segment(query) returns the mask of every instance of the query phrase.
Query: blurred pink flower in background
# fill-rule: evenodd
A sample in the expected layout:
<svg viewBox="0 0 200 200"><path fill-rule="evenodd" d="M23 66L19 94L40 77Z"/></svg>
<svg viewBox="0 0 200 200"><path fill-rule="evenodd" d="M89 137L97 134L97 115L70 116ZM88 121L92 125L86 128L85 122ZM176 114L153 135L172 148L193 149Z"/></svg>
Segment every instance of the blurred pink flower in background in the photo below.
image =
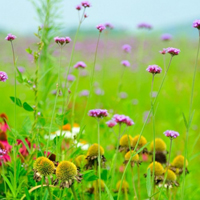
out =
<svg viewBox="0 0 200 200"><path fill-rule="evenodd" d="M7 74L5 73L7 72L0 71L0 80L1 82L5 82L8 78Z"/></svg>

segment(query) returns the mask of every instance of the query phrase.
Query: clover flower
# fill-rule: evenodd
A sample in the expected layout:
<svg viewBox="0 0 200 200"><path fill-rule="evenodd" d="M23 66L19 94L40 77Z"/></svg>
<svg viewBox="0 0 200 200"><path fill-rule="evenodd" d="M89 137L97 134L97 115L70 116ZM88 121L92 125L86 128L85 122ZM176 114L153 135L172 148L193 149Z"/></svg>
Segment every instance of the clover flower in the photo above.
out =
<svg viewBox="0 0 200 200"><path fill-rule="evenodd" d="M69 37L55 37L54 40L57 44L61 45L70 43L71 42L71 38Z"/></svg>
<svg viewBox="0 0 200 200"><path fill-rule="evenodd" d="M130 53L132 48L131 47L130 45L126 44L125 43L122 47L122 50L127 53Z"/></svg>
<svg viewBox="0 0 200 200"><path fill-rule="evenodd" d="M79 68L84 68L82 69L86 68L86 64L82 61L77 62L74 66L74 68L78 69Z"/></svg>
<svg viewBox="0 0 200 200"><path fill-rule="evenodd" d="M133 140L132 136L126 134L124 135L120 138L119 145L119 152L125 151L126 152L130 151L131 146L132 142L132 138Z"/></svg>
<svg viewBox="0 0 200 200"><path fill-rule="evenodd" d="M87 7L91 7L91 5L88 1L85 1L81 2L81 5L86 8Z"/></svg>
<svg viewBox="0 0 200 200"><path fill-rule="evenodd" d="M98 32L101 32L107 28L102 24L100 24L95 27L100 31Z"/></svg>
<svg viewBox="0 0 200 200"><path fill-rule="evenodd" d="M159 66L155 65L149 65L147 69L145 70L148 71L150 73L151 73L155 75L156 74L160 74L162 70Z"/></svg>
<svg viewBox="0 0 200 200"><path fill-rule="evenodd" d="M165 35L164 33L161 37L161 40L166 41L168 41L172 39L172 35L167 33Z"/></svg>
<svg viewBox="0 0 200 200"><path fill-rule="evenodd" d="M162 48L164 49L160 51L159 52L159 53L165 55L167 53L167 49Z"/></svg>
<svg viewBox="0 0 200 200"><path fill-rule="evenodd" d="M193 27L199 29L200 31L200 20L195 20L193 23Z"/></svg>
<svg viewBox="0 0 200 200"><path fill-rule="evenodd" d="M123 60L122 62L121 60L121 64L126 67L130 67L130 62L127 60Z"/></svg>
<svg viewBox="0 0 200 200"><path fill-rule="evenodd" d="M163 133L166 137L170 137L172 139L177 138L179 135L179 133L175 131L171 130L168 130Z"/></svg>
<svg viewBox="0 0 200 200"><path fill-rule="evenodd" d="M172 56L176 55L179 55L180 51L180 49L177 49L172 47L168 47L167 49L167 53L171 54Z"/></svg>
<svg viewBox="0 0 200 200"><path fill-rule="evenodd" d="M17 37L16 36L11 34L10 32L6 37L5 40L10 41L12 41L16 39Z"/></svg>
<svg viewBox="0 0 200 200"><path fill-rule="evenodd" d="M117 122L114 121L114 120L110 120L106 122L106 123L109 128L113 128L116 124L117 126Z"/></svg>
<svg viewBox="0 0 200 200"><path fill-rule="evenodd" d="M151 29L152 29L152 25L151 25L147 23L140 23L139 25L138 23L138 28Z"/></svg>
<svg viewBox="0 0 200 200"><path fill-rule="evenodd" d="M139 165L141 163L139 159L139 155L134 151L128 151L125 155L125 159L124 164L127 164L131 157L131 162L130 160L131 164L132 168L134 165L135 164ZM135 156L132 156L133 155Z"/></svg>
<svg viewBox="0 0 200 200"><path fill-rule="evenodd" d="M107 110L103 109L92 109L94 110L90 110L88 114L89 116L94 117L101 118L109 116L108 115L108 114Z"/></svg>
<svg viewBox="0 0 200 200"><path fill-rule="evenodd" d="M0 80L1 82L5 82L8 78L7 74L5 73L7 72L0 71Z"/></svg>

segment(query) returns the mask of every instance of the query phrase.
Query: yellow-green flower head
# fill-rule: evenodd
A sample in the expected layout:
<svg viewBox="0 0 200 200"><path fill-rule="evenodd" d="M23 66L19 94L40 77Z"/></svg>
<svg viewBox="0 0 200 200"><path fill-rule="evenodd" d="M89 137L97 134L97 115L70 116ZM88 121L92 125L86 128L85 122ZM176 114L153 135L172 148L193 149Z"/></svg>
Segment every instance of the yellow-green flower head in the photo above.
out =
<svg viewBox="0 0 200 200"><path fill-rule="evenodd" d="M184 158L185 160L184 156L180 155L179 155L175 157L171 165L174 167L179 168L184 168ZM186 158L186 168L188 166L188 162Z"/></svg>
<svg viewBox="0 0 200 200"><path fill-rule="evenodd" d="M171 170L169 169L167 170L168 172L167 171L167 176L166 180L171 182L175 182L177 178L176 174ZM166 174L166 169L165 172Z"/></svg>
<svg viewBox="0 0 200 200"><path fill-rule="evenodd" d="M145 137L141 136L138 144L139 147L142 147L147 144L147 141ZM139 135L136 135L132 140L132 146L135 147L138 141L139 137Z"/></svg>
<svg viewBox="0 0 200 200"><path fill-rule="evenodd" d="M93 157L94 156L98 156L98 149L99 145L96 143L95 143L89 147L87 154L87 156ZM104 151L103 147L100 146L100 154L101 156L104 155Z"/></svg>
<svg viewBox="0 0 200 200"><path fill-rule="evenodd" d="M93 182L93 186L96 191L97 182L96 184L97 181L98 183L98 188L99 186L99 178L98 180ZM101 189L104 190L105 188L105 184L103 180L101 180Z"/></svg>
<svg viewBox="0 0 200 200"><path fill-rule="evenodd" d="M163 167L159 162L155 161L155 176L158 176L163 175L164 171L164 168ZM150 168L152 174L153 172L153 161L148 167L147 169Z"/></svg>
<svg viewBox="0 0 200 200"><path fill-rule="evenodd" d="M155 140L155 150L158 151L166 151L167 145L166 147L166 143L162 140L163 139L157 138ZM150 150L153 152L154 147L154 143L153 140L150 146Z"/></svg>
<svg viewBox="0 0 200 200"><path fill-rule="evenodd" d="M72 162L68 161L63 161L61 162L60 162L56 170L56 174L57 178L63 182L75 179L75 177L77 174L77 169L76 167Z"/></svg>
<svg viewBox="0 0 200 200"><path fill-rule="evenodd" d="M135 154L137 152L133 151L130 151L126 153L125 156L125 161L128 161L130 159L131 155ZM140 161L139 160L139 155L137 154L131 158L131 161L136 162Z"/></svg>
<svg viewBox="0 0 200 200"><path fill-rule="evenodd" d="M51 175L54 171L55 167L54 163L47 158L45 157L40 157L38 158L37 158L33 166L34 170L35 170L41 175L46 176Z"/></svg>
<svg viewBox="0 0 200 200"><path fill-rule="evenodd" d="M87 163L86 156L84 155L80 155L76 157L75 160L75 165L80 168L81 167L85 166Z"/></svg>
<svg viewBox="0 0 200 200"><path fill-rule="evenodd" d="M123 192L126 191L128 191L129 187L129 185L127 181L123 180L122 187L121 188ZM122 180L118 181L116 185L117 191L119 191L121 182L121 181Z"/></svg>
<svg viewBox="0 0 200 200"><path fill-rule="evenodd" d="M121 138L119 143L121 147L129 147L129 143L131 147L132 141L133 138L129 135L125 134L127 135L123 135Z"/></svg>

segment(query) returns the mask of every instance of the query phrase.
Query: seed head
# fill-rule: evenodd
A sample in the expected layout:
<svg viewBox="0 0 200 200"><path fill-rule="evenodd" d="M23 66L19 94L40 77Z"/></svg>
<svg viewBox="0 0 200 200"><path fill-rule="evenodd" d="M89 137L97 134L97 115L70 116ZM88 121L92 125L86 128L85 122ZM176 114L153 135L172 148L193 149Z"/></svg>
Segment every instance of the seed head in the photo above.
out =
<svg viewBox="0 0 200 200"><path fill-rule="evenodd" d="M122 187L121 188L122 192L128 191L129 189L129 185L127 181L123 180ZM117 191L119 191L121 183L121 179L120 181L118 181L116 185Z"/></svg>
<svg viewBox="0 0 200 200"><path fill-rule="evenodd" d="M175 182L177 178L176 174L172 171L173 170L168 169L167 172L168 170L167 175L166 181ZM166 169L165 172L166 174Z"/></svg>
<svg viewBox="0 0 200 200"><path fill-rule="evenodd" d="M141 136L140 139L139 143L138 144L138 145L140 148L147 144L147 141L145 137L143 136ZM139 135L136 135L132 140L132 146L135 147L138 141L139 137Z"/></svg>
<svg viewBox="0 0 200 200"><path fill-rule="evenodd" d="M157 152L161 151L160 152L166 151L167 145L166 147L166 143L162 140L163 139L157 138L155 140L155 151ZM150 147L150 149L153 153L154 145L154 141L152 141Z"/></svg>
<svg viewBox="0 0 200 200"><path fill-rule="evenodd" d="M174 167L179 168L184 168L184 158L185 160L184 156L180 155L179 155L175 157L171 165ZM186 158L186 168L188 165L188 161Z"/></svg>
<svg viewBox="0 0 200 200"><path fill-rule="evenodd" d="M160 176L164 174L164 169L162 165L160 165L162 164L156 161L155 162L155 176ZM153 172L153 161L148 167L147 169L150 168L152 174Z"/></svg>
<svg viewBox="0 0 200 200"><path fill-rule="evenodd" d="M128 161L130 158L131 158L131 159L131 161L136 162L140 161L139 160L139 155L134 151L130 151L126 153L125 156L125 161ZM132 158L130 157L133 155L135 154L136 154L136 155L132 157Z"/></svg>
<svg viewBox="0 0 200 200"><path fill-rule="evenodd" d="M80 155L76 157L75 160L75 165L80 168L84 167L87 163L86 156L84 155Z"/></svg>
<svg viewBox="0 0 200 200"><path fill-rule="evenodd" d="M94 156L98 156L98 149L99 145L96 143L95 143L89 147L87 154L87 156L93 157ZM103 147L100 146L100 154L101 156L104 155L104 151Z"/></svg>

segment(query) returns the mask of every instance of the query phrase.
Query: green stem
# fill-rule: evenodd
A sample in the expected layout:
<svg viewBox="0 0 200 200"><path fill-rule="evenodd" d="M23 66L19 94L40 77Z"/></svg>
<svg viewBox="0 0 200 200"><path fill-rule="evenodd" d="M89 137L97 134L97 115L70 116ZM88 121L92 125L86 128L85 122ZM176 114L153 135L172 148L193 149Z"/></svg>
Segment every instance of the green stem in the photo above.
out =
<svg viewBox="0 0 200 200"><path fill-rule="evenodd" d="M74 200L78 200L78 199L75 192L74 187L74 185L72 183L71 190L73 194Z"/></svg>
<svg viewBox="0 0 200 200"><path fill-rule="evenodd" d="M138 175L138 199L140 200L141 198L141 194L140 181L140 166L138 163L137 167L138 171L137 169Z"/></svg>
<svg viewBox="0 0 200 200"><path fill-rule="evenodd" d="M134 176L133 167L131 165L131 173L133 186L133 190L135 195L134 198L135 200L135 196L137 200L138 200L138 198L136 190Z"/></svg>
<svg viewBox="0 0 200 200"><path fill-rule="evenodd" d="M99 180L99 200L101 200L101 162L100 147L100 120L98 120L98 166Z"/></svg>

